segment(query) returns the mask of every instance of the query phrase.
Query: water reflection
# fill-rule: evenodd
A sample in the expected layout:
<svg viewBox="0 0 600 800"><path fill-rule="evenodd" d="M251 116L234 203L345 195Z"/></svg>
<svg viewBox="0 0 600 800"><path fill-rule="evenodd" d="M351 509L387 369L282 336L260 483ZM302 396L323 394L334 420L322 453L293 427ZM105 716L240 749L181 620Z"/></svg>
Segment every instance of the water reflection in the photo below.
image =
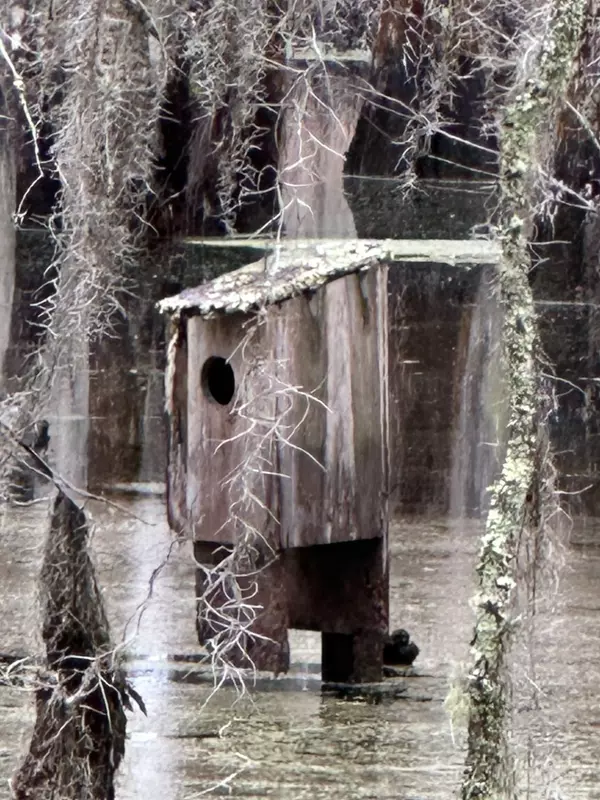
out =
<svg viewBox="0 0 600 800"><path fill-rule="evenodd" d="M359 703L316 692L315 666L319 658L319 636L305 632L292 633L292 659L298 666L295 680L283 677L237 701L233 689L223 689L204 706L212 687L205 682L177 680L198 665L168 659L169 654L197 654L193 612L193 564L189 545L172 545L161 498L119 499L136 518L97 504L88 508L96 524L93 545L116 641L125 636L136 688L147 702L148 718L139 713L130 716L128 749L119 780L119 797L191 800L218 785L217 794L226 794L235 774L233 794L249 797L294 800L305 798L452 798L459 783L463 760L460 736L453 740L443 704L451 671L467 657L472 621L468 600L473 591L472 568L476 547L477 523L401 520L394 524L391 539L391 625L406 627L421 648L414 675L405 679L405 694ZM549 707L552 727L538 728L540 716L523 703L519 709L520 727L542 745L549 731L561 745L556 778L572 797L596 798L600 792L595 766L599 759L596 664L600 649L600 604L596 589L600 572L600 552L595 545L595 528L571 537L561 595L566 599L562 606L547 610L549 624L541 627L539 676L548 693L543 700ZM39 652L33 598L47 509L41 504L30 509L3 509L0 566L3 614L0 618L0 650ZM31 698L18 690L0 689L0 797L9 797L7 781L32 720ZM149 596L148 583L156 566L164 564Z"/></svg>

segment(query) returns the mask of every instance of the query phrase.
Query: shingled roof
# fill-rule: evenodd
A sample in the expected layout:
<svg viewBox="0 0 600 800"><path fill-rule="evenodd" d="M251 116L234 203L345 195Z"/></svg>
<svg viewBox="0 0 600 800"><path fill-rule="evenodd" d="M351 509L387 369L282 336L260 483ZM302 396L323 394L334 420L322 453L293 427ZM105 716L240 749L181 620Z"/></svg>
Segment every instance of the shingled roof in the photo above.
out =
<svg viewBox="0 0 600 800"><path fill-rule="evenodd" d="M162 312L173 314L188 312L208 317L221 313L245 312L265 305L280 302L308 290L313 290L338 277L351 273L369 269L380 263L398 262L418 262L441 263L462 267L498 263L501 253L498 243L488 240L346 240L310 240L254 243L268 252L261 259L210 281L158 302L158 307ZM210 246L253 246L253 241L211 241Z"/></svg>

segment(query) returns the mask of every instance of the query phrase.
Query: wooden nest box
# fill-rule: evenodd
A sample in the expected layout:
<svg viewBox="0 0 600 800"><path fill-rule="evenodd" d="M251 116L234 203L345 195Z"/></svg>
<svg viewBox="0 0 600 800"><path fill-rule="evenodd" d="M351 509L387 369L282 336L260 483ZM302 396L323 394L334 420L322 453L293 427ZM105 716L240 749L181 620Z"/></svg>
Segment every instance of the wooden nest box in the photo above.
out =
<svg viewBox="0 0 600 800"><path fill-rule="evenodd" d="M363 682L381 680L383 639L388 630L387 501L389 488L388 273L394 261L489 261L489 242L353 241L283 243L262 260L160 302L171 319L167 374L167 407L169 416L168 509L170 524L177 533L193 536L197 563L198 629L201 642L209 642L229 660L278 673L289 668L288 628L322 631L322 671L324 680Z"/></svg>

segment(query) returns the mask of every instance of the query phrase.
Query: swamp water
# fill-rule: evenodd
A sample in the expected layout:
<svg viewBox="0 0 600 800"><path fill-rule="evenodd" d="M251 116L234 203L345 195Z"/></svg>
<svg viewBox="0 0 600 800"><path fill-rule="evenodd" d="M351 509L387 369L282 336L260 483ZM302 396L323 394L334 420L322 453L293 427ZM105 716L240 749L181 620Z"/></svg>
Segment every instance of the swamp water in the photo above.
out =
<svg viewBox="0 0 600 800"><path fill-rule="evenodd" d="M405 679L406 690L400 697L383 696L349 700L321 693L318 680L319 634L291 632L293 670L276 680L262 680L238 701L232 688L224 688L208 701L212 685L194 679L197 666L171 657L198 653L194 630L193 563L189 545L172 545L162 499L155 497L119 498L119 503L139 519L98 504L88 508L96 525L93 547L116 642L126 639L135 687L145 700L149 715L130 714L127 750L118 783L119 799L195 800L216 788L213 795L284 800L308 798L455 798L464 760L464 732L452 731L444 705L450 679L467 656L473 621L468 601L473 591L472 572L477 543L477 523L415 518L394 521L391 533L391 626L405 626L422 649L412 676ZM541 683L543 716L517 697L517 726L525 732L516 749L525 761L529 745L551 756L545 771L559 791L550 797L600 799L600 668L600 526L589 522L575 526L568 537L558 603L551 614L540 618L537 675ZM47 521L46 503L32 507L2 509L0 547L0 650L4 652L40 652L34 587ZM20 689L0 687L0 798L10 797L8 779L28 741L34 714L32 696ZM148 580L172 549L148 599ZM531 796L543 796L531 785Z"/></svg>

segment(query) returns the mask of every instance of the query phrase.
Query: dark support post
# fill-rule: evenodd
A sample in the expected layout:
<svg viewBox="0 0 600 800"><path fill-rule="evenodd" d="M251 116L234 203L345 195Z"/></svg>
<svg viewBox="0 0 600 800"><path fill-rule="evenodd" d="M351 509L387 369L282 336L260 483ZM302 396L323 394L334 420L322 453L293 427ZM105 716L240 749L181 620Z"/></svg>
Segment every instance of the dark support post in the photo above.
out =
<svg viewBox="0 0 600 800"><path fill-rule="evenodd" d="M361 683L378 682L382 680L382 666L383 634L376 630L357 632L353 634L332 633L322 632L322 681L328 683Z"/></svg>
<svg viewBox="0 0 600 800"><path fill-rule="evenodd" d="M290 655L287 631L289 626L284 569L280 557L272 561L256 565L257 574L246 579L238 579L242 588L247 588L252 598L248 601L254 606L262 606L251 628L255 636L242 636L236 644L227 647L222 653L223 659L233 665L244 668L254 667L260 671L272 672L276 674L288 672ZM238 609L232 607L231 600L221 588L215 590L206 598L207 584L204 570L196 568L196 596L198 601L196 624L199 642L210 647L210 639L221 632L221 644L230 639L235 638ZM197 562L208 567L217 566L226 554L226 546L197 540L194 544L194 556ZM232 616L230 633L226 633L228 615ZM256 579L257 591L255 595L253 584Z"/></svg>
<svg viewBox="0 0 600 800"><path fill-rule="evenodd" d="M352 681L354 670L354 638L352 634L322 632L321 638L322 644L322 663L321 674L323 682L334 683L347 683Z"/></svg>
<svg viewBox="0 0 600 800"><path fill-rule="evenodd" d="M290 624L294 628L322 631L322 677L324 682L343 683L379 682L383 677L383 642L388 630L388 586L386 540L381 538L295 548L284 551L284 578L286 582Z"/></svg>
<svg viewBox="0 0 600 800"><path fill-rule="evenodd" d="M371 630L356 632L353 638L353 653L354 667L353 678L354 682L380 682L383 678L383 645L384 635L379 629L369 629Z"/></svg>
<svg viewBox="0 0 600 800"><path fill-rule="evenodd" d="M386 542L382 537L368 540L293 548L280 552L273 561L271 555L255 565L257 571L247 582L258 582L251 604L262 607L251 628L257 637L242 640L222 655L232 664L278 673L287 671L289 664L288 628L322 631L322 677L325 682L342 683L378 682L383 678L383 643L388 627L388 580L385 555ZM198 600L197 628L200 644L207 644L214 635L221 632L221 644L227 623L215 610L225 605L235 615L221 584L207 597L205 573L200 567L197 571L196 592ZM196 562L215 567L226 554L226 546L197 540L193 545Z"/></svg>

